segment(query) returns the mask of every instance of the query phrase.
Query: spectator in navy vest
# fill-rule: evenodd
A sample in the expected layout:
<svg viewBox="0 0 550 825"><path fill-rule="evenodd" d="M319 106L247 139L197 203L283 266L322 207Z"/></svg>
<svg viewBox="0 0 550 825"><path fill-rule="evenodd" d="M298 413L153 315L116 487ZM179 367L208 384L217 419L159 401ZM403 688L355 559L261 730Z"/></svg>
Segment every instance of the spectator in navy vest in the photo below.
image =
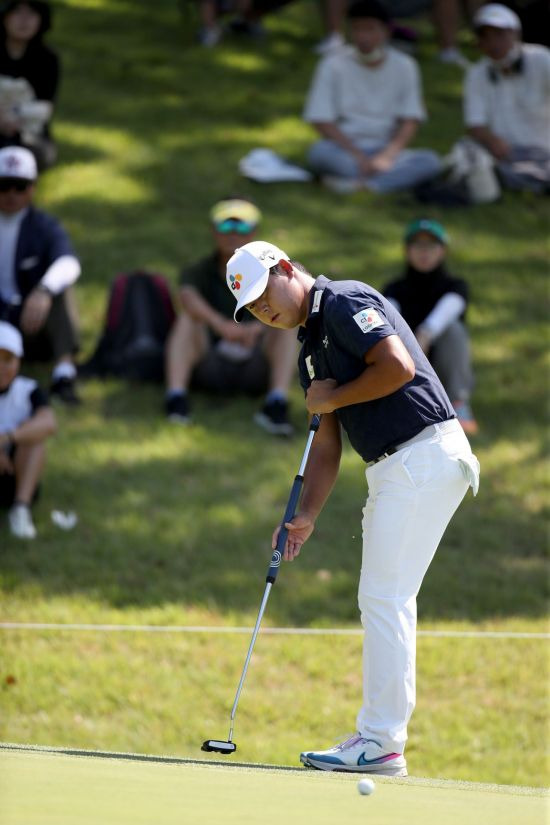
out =
<svg viewBox="0 0 550 825"><path fill-rule="evenodd" d="M71 288L81 273L80 265L66 231L54 217L32 206L37 170L35 158L29 150L19 146L0 149L0 297L0 318L18 326L24 337L27 360L54 360L51 394L67 404L79 403L75 390L76 370L74 356L78 348L76 313Z"/></svg>
<svg viewBox="0 0 550 825"><path fill-rule="evenodd" d="M421 82L417 65L413 59L390 46L390 16L385 6L378 0L354 0L348 11L351 45L330 54L321 61L314 76L305 106L304 117L317 130L321 139L314 143L309 152L309 164L327 187L336 192L344 193L363 188L382 193L413 188L417 183L435 176L440 171L441 161L433 150L408 148L426 115L422 99Z"/></svg>
<svg viewBox="0 0 550 825"><path fill-rule="evenodd" d="M0 507L9 508L8 519L11 532L14 536L24 539L35 539L36 532L31 513L31 507L37 493L40 480L44 468L46 452L45 442L56 430L56 417L48 403L48 399L35 380L19 375L20 360L23 354L23 343L20 331L6 322L0 321Z"/></svg>
<svg viewBox="0 0 550 825"><path fill-rule="evenodd" d="M473 386L473 374L471 365L469 337L465 324L465 317L468 300L468 285L464 280L451 276L446 265L446 257L449 240L444 227L436 220L421 219L411 222L405 232L406 269L403 277L386 285L382 292L407 321L423 351L428 356L450 399L458 419L466 433L473 435L479 430L470 406L470 397Z"/></svg>
<svg viewBox="0 0 550 825"><path fill-rule="evenodd" d="M512 10L498 3L491 3L481 7L474 17L474 24L483 56L467 73L464 97L464 116L468 133L492 161L503 184L512 189L525 189L541 193L550 192L550 50L541 45L522 43L520 18Z"/></svg>
<svg viewBox="0 0 550 825"><path fill-rule="evenodd" d="M51 135L50 124L59 80L59 61L56 53L43 43L43 35L50 29L51 15L49 4L41 0L9 0L0 6L0 146L17 144L27 146L35 154L40 170L50 166L56 159L57 151Z"/></svg>

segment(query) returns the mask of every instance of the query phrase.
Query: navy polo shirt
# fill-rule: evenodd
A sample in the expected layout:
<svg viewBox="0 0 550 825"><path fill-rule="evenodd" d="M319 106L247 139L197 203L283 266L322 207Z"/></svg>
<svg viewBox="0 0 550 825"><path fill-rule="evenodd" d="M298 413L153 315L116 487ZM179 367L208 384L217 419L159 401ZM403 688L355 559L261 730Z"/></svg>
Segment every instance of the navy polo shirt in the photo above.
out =
<svg viewBox="0 0 550 825"><path fill-rule="evenodd" d="M340 386L357 378L367 367L363 357L379 340L392 335L398 335L415 363L415 377L401 388L385 397L340 408L335 411L354 448L366 462L373 460L392 447L413 437L428 425L453 418L455 414L446 392L408 325L394 307L373 287L358 281L331 281L321 275L316 281L309 296L309 313L305 327L300 328L299 339L303 342L299 357L300 382L306 391L313 379L334 378Z"/></svg>

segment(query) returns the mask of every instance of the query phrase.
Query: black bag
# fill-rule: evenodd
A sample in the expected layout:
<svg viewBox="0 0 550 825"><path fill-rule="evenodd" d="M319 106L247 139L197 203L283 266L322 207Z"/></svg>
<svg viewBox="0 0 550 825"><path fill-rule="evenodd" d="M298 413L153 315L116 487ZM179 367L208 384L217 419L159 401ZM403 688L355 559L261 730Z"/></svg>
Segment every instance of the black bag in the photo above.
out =
<svg viewBox="0 0 550 825"><path fill-rule="evenodd" d="M79 367L79 375L86 377L111 375L140 381L162 381L164 376L164 349L167 336L175 317L170 289L166 280L160 275L139 271L118 275L112 283L107 309L104 331L90 360Z"/></svg>

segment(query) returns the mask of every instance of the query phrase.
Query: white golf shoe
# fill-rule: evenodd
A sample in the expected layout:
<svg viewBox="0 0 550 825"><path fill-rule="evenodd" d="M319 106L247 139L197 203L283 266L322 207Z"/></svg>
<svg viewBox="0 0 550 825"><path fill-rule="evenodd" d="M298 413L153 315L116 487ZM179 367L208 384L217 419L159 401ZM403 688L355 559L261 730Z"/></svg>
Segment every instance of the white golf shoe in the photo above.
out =
<svg viewBox="0 0 550 825"><path fill-rule="evenodd" d="M301 753L300 759L304 766L329 771L343 771L369 773L388 776L407 776L406 760L402 754L385 752L376 740L363 738L360 734L356 733L344 742L324 751L311 751Z"/></svg>
<svg viewBox="0 0 550 825"><path fill-rule="evenodd" d="M9 509L8 518L10 530L13 536L23 539L35 539L37 532L34 525L29 507L23 504L15 504Z"/></svg>

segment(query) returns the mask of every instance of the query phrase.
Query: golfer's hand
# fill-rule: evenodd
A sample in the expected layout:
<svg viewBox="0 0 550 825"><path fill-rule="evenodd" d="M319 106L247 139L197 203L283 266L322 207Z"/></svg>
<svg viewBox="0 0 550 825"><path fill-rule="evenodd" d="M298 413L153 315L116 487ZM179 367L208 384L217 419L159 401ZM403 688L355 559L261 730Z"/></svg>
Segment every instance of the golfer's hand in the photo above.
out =
<svg viewBox="0 0 550 825"><path fill-rule="evenodd" d="M338 385L334 379L325 379L323 380L313 380L306 394L306 406L309 413L314 414L332 413L336 409L336 405L333 400L334 392Z"/></svg>
<svg viewBox="0 0 550 825"><path fill-rule="evenodd" d="M296 515L292 520L284 525L288 531L288 535L283 554L284 561L292 561L299 555L302 545L309 537L313 531L314 527L314 522L306 513ZM272 542L272 549L276 549L279 533L281 529L279 525L273 533Z"/></svg>
<svg viewBox="0 0 550 825"><path fill-rule="evenodd" d="M34 335L41 329L45 322L50 311L52 303L52 298L46 291L34 289L28 296L24 303L20 321L20 326L23 333L29 335Z"/></svg>

